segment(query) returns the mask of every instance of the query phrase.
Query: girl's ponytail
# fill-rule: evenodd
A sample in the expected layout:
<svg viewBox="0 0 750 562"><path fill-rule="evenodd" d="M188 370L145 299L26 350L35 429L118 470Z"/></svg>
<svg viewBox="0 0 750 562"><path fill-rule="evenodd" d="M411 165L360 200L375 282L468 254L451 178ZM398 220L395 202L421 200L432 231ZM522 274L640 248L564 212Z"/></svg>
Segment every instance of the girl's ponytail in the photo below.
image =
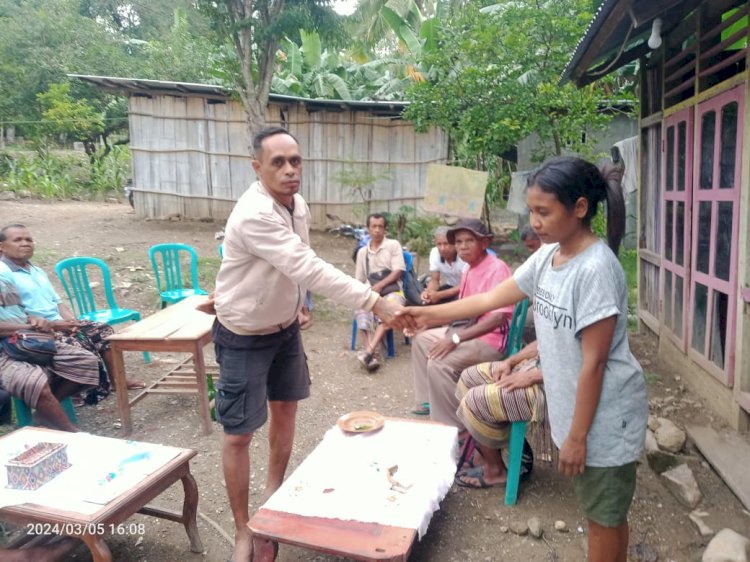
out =
<svg viewBox="0 0 750 562"><path fill-rule="evenodd" d="M624 196L622 185L622 168L608 163L599 168L606 187L607 231L607 241L611 250L617 255L619 250L620 244L624 236L626 225L626 214Z"/></svg>

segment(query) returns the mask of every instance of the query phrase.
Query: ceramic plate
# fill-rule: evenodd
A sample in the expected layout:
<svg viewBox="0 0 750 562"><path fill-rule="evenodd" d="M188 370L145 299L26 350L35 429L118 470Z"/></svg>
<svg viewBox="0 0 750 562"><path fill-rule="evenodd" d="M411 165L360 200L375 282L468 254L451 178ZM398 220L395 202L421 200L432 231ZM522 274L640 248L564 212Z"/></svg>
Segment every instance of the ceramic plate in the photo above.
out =
<svg viewBox="0 0 750 562"><path fill-rule="evenodd" d="M344 431L350 433L364 433L373 432L381 429L384 425L384 420L383 416L376 412L368 411L355 411L344 415L338 419L337 424Z"/></svg>

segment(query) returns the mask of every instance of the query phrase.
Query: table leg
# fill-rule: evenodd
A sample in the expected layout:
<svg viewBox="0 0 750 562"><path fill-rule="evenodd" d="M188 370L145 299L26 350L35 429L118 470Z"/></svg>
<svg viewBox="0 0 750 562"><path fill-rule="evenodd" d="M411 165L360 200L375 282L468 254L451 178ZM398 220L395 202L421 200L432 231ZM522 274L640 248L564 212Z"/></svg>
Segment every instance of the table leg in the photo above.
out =
<svg viewBox="0 0 750 562"><path fill-rule="evenodd" d="M212 431L212 426L210 414L210 408L208 394L207 379L205 361L203 351L203 347L198 343L193 352L193 358L198 388L199 409L204 429L204 434L209 435Z"/></svg>
<svg viewBox="0 0 750 562"><path fill-rule="evenodd" d="M117 408L122 426L122 436L129 436L132 432L132 422L131 417L123 354L122 350L118 349L117 342L112 342L110 348L112 353L113 373L111 373L116 388Z"/></svg>
<svg viewBox="0 0 750 562"><path fill-rule="evenodd" d="M85 535L80 536L81 540L85 543L91 552L94 562L112 562L113 558L111 552L106 543L101 535L83 534Z"/></svg>
<svg viewBox="0 0 750 562"><path fill-rule="evenodd" d="M191 552L200 553L204 552L202 542L198 533L197 524L198 489L195 479L189 472L181 478L184 491L184 500L182 517L184 525L190 541Z"/></svg>

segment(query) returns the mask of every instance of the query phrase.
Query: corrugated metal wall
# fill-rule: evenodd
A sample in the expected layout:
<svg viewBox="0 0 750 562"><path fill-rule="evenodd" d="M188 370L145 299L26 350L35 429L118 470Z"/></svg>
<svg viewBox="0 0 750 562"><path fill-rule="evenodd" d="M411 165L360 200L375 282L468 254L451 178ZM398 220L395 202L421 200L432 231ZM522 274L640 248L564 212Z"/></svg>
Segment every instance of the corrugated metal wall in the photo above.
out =
<svg viewBox="0 0 750 562"><path fill-rule="evenodd" d="M192 96L153 95L129 97L130 132L136 211L140 216L159 217L177 214L187 217L211 217L221 221L228 216L234 202L254 179L249 156L249 142L243 109L239 103ZM446 135L436 129L424 134L416 133L410 123L360 108L343 107L338 110L309 111L303 103L272 103L267 112L267 124L285 126L299 139L305 160L302 191L313 213L313 226L320 228L327 226L326 212L347 220L361 222L365 209L361 199L335 179L344 169L380 178L372 185L370 209L396 211L403 205L418 207L423 197L428 164L447 162L448 142Z"/></svg>

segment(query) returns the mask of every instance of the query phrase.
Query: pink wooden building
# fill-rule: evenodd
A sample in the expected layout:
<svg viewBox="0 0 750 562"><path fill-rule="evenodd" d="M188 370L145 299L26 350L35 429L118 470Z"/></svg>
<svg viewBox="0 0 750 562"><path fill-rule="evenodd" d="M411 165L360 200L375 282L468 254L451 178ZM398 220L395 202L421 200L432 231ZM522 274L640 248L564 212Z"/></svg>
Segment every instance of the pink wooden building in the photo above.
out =
<svg viewBox="0 0 750 562"><path fill-rule="evenodd" d="M659 353L677 367L691 388L703 397L708 405L737 429L747 430L750 426L750 262L747 257L750 240L750 153L748 35L748 1L734 0L604 0L561 77L581 87L636 60L639 66L640 108L640 176L638 229L639 275L639 320L659 338Z"/></svg>

